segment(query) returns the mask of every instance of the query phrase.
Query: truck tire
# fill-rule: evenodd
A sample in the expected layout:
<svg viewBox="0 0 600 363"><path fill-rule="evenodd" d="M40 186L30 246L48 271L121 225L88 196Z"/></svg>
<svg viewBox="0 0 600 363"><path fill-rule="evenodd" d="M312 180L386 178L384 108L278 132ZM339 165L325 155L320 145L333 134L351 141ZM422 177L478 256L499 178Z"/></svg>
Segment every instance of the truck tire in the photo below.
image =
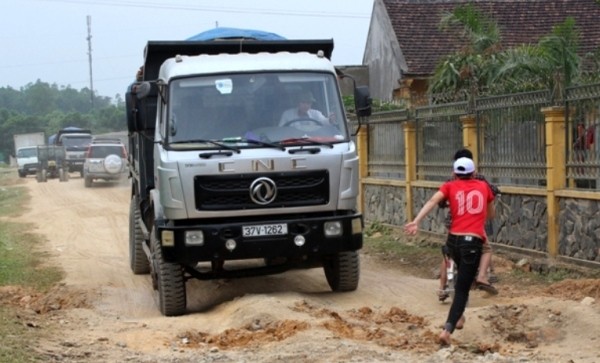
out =
<svg viewBox="0 0 600 363"><path fill-rule="evenodd" d="M84 177L84 187L88 188L92 187L92 185L93 181L91 177L85 176Z"/></svg>
<svg viewBox="0 0 600 363"><path fill-rule="evenodd" d="M18 170L18 174L20 178L25 178L27 174L24 170Z"/></svg>
<svg viewBox="0 0 600 363"><path fill-rule="evenodd" d="M136 197L132 198L130 203L129 224L129 248L130 266L133 273L137 275L146 274L150 273L150 263L143 249L144 237L139 221L140 213L136 203L137 199Z"/></svg>
<svg viewBox="0 0 600 363"><path fill-rule="evenodd" d="M106 156L104 160L104 165L105 171L109 174L114 175L120 173L123 167L123 162L120 156L113 154L109 154L111 155Z"/></svg>
<svg viewBox="0 0 600 363"><path fill-rule="evenodd" d="M41 172L41 178L40 176L41 182L47 182L48 178L47 170L46 169L42 169Z"/></svg>
<svg viewBox="0 0 600 363"><path fill-rule="evenodd" d="M36 180L38 183L43 181L42 180L41 170L38 170L36 173Z"/></svg>
<svg viewBox="0 0 600 363"><path fill-rule="evenodd" d="M63 168L60 168L58 172L59 177L59 181L62 182L66 182L68 179L67 175L68 175Z"/></svg>
<svg viewBox="0 0 600 363"><path fill-rule="evenodd" d="M332 291L340 292L349 291L353 291L357 289L360 273L360 263L359 256L357 251L345 251L329 256L325 259L323 267L327 281Z"/></svg>
<svg viewBox="0 0 600 363"><path fill-rule="evenodd" d="M163 256L159 241L156 237L154 228L153 226L151 233L150 241L152 250L152 261L154 285L158 293L159 306L161 313L165 316L178 316L186 313L186 289L182 266L176 263L165 262Z"/></svg>

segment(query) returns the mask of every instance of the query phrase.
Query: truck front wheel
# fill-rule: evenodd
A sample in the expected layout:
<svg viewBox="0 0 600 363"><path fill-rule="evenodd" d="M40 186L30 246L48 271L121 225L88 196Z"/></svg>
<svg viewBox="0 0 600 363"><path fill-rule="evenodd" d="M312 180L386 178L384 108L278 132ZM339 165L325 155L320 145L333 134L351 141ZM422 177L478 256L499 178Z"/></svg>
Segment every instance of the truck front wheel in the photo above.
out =
<svg viewBox="0 0 600 363"><path fill-rule="evenodd" d="M150 263L143 249L143 243L145 242L142 230L139 222L140 216L140 212L136 202L138 197L133 197L130 202L129 221L129 248L130 266L133 273L137 275L142 274L148 274L150 271Z"/></svg>
<svg viewBox="0 0 600 363"><path fill-rule="evenodd" d="M325 257L323 266L326 278L329 285L332 290L337 292L352 291L356 290L358 285L360 273L360 265L359 256L357 251L346 251Z"/></svg>
<svg viewBox="0 0 600 363"><path fill-rule="evenodd" d="M186 310L186 289L182 266L176 263L171 263L164 261L162 252L160 242L156 237L155 231L153 226L151 233L150 241L152 253L152 272L153 284L156 288L158 293L159 306L161 313L165 316L176 316L185 314Z"/></svg>

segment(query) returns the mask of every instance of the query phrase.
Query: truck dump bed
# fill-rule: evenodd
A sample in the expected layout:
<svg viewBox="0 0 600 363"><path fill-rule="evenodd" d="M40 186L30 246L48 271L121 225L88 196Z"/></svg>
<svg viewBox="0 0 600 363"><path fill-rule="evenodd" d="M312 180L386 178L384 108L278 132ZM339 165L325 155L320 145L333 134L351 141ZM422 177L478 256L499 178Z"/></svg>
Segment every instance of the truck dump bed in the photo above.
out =
<svg viewBox="0 0 600 363"><path fill-rule="evenodd" d="M160 67L166 59L180 55L196 55L205 54L209 55L224 54L251 53L268 52L273 53L286 51L291 53L302 52L316 53L321 50L326 58L330 59L333 50L334 44L332 39L326 40L292 40L270 41L246 40L242 40L196 41L149 41L145 49L145 60L143 68L143 81L155 80L158 76Z"/></svg>

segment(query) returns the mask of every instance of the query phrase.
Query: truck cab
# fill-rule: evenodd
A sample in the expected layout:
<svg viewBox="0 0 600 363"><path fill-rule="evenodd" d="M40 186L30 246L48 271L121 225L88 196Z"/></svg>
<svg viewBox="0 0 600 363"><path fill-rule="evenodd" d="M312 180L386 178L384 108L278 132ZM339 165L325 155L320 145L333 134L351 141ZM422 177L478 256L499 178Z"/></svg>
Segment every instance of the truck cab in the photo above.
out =
<svg viewBox="0 0 600 363"><path fill-rule="evenodd" d="M17 149L16 155L16 159L18 170L18 175L23 178L31 174L36 174L38 163L37 146L29 146L23 147Z"/></svg>
<svg viewBox="0 0 600 363"><path fill-rule="evenodd" d="M76 129L63 129L57 133L54 140L54 144L58 146L63 146L66 152L66 160L69 172L78 172L83 178L83 167L85 160L85 154L90 144L92 143L93 137L90 130Z"/></svg>

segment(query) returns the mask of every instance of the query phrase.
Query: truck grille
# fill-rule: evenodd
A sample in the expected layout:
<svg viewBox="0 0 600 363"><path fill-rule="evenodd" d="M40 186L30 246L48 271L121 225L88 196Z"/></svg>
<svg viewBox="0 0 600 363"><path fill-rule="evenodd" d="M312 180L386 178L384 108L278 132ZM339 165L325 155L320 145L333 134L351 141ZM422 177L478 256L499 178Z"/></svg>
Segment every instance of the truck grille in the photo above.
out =
<svg viewBox="0 0 600 363"><path fill-rule="evenodd" d="M325 170L323 171L276 173L258 175L254 174L240 174L233 176L196 176L194 180L196 210L224 210L270 208L293 207L319 205L327 204L329 200L329 173ZM274 182L277 192L275 199L270 204L262 205L258 204L253 201L250 194L250 186L259 177L267 177Z"/></svg>

